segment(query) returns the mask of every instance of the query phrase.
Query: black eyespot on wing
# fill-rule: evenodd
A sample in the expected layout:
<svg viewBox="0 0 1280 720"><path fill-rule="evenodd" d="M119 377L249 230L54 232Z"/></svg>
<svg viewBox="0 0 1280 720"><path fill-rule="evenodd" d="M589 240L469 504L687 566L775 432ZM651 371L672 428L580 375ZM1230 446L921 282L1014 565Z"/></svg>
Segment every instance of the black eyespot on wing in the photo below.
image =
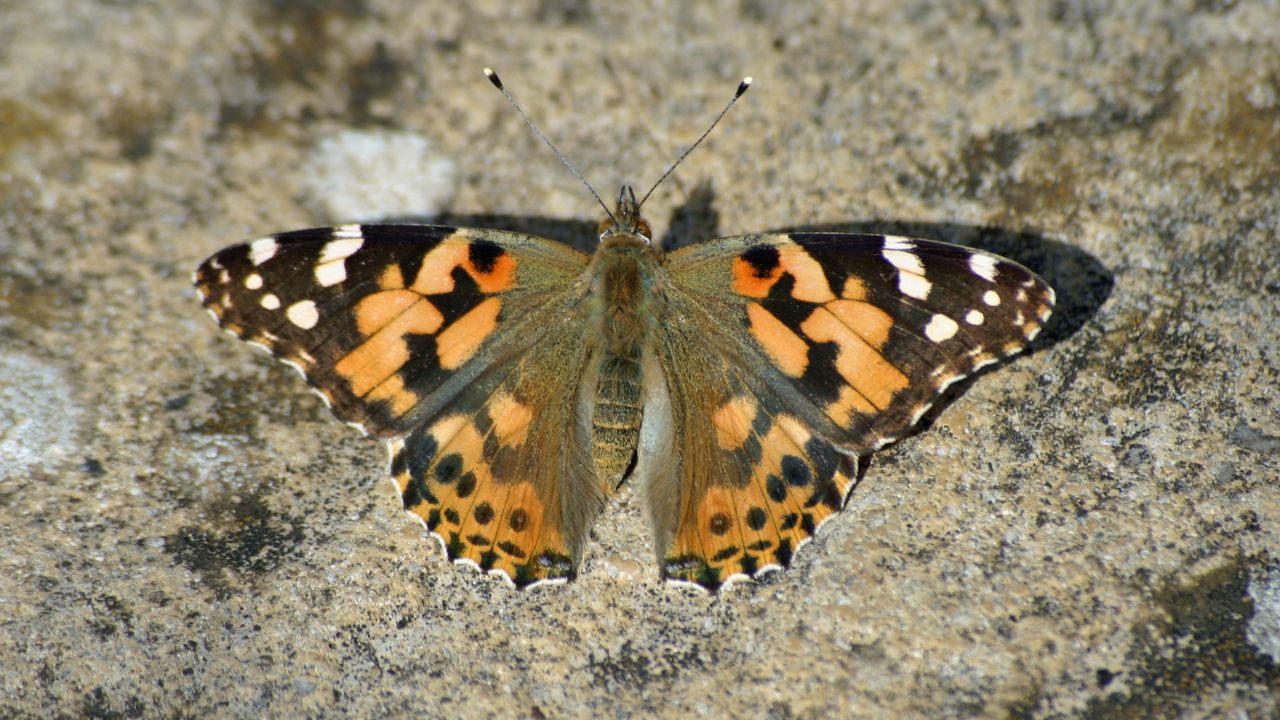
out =
<svg viewBox="0 0 1280 720"><path fill-rule="evenodd" d="M757 278L768 278L778 266L780 262L780 253L776 247L765 245L760 245L748 249L740 255L741 259L751 265L753 274Z"/></svg>
<svg viewBox="0 0 1280 720"><path fill-rule="evenodd" d="M496 243L486 240L475 240L470 243L468 250L469 259L476 270L484 275L493 271L499 258L504 254L504 250Z"/></svg>

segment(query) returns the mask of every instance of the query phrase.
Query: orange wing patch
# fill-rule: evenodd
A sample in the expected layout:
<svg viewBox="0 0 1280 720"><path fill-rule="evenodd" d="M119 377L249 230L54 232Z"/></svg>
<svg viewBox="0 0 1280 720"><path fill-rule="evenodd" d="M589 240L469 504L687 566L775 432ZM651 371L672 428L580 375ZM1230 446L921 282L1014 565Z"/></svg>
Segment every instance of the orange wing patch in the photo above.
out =
<svg viewBox="0 0 1280 720"><path fill-rule="evenodd" d="M809 360L808 355L809 345L789 327L758 303L749 303L746 308L750 332L777 367L790 377L797 378L803 376L808 366Z"/></svg>
<svg viewBox="0 0 1280 720"><path fill-rule="evenodd" d="M507 449L521 445L534 412L510 395L501 392L492 396L484 409L475 415L453 414L440 419L403 440L391 442L392 474L402 495L406 509L421 518L429 530L441 540L450 559L475 565L483 570L503 573L521 587L538 582L568 579L573 573L571 553L560 530L558 511L545 505L544 497L531 482L494 477L491 451L485 451L491 435Z"/></svg>
<svg viewBox="0 0 1280 720"><path fill-rule="evenodd" d="M354 310L357 330L363 335L372 336L382 330L392 327L394 322L403 321L400 329L423 333L434 333L443 322L444 318L430 303L414 292L401 289L390 289L367 296L356 304ZM414 311L430 314L406 320L402 317Z"/></svg>
<svg viewBox="0 0 1280 720"><path fill-rule="evenodd" d="M867 281L855 273L847 273L839 283L841 296L836 296L823 265L803 247L786 239L772 244L759 244L740 253L731 263L731 289L745 296L760 299L745 304L748 330L772 363L787 376L800 381L811 380L810 375L836 374L844 384L820 404L825 414L841 427L847 427L890 407L899 393L908 388L911 382L907 375L883 354L895 321L886 311L867 301ZM836 348L834 359L815 367L812 361L813 345L828 342Z"/></svg>
<svg viewBox="0 0 1280 720"><path fill-rule="evenodd" d="M334 370L349 381L352 393L363 397L399 370L410 358L405 336L410 333L429 335L436 332L443 323L444 317L430 302L409 291L384 291L368 296L355 307L356 327L369 338L335 364Z"/></svg>
<svg viewBox="0 0 1280 720"><path fill-rule="evenodd" d="M483 293L497 293L515 288L517 263L511 255L503 252L496 244L482 240L469 240L464 242L443 242L427 252L411 288L420 294L429 295L451 292L455 289L454 268L462 268Z"/></svg>
<svg viewBox="0 0 1280 720"><path fill-rule="evenodd" d="M824 306L815 309L801 325L802 330L809 339L819 342L834 342L839 350L835 360L835 368L845 382L877 409L887 408L895 394L909 385L909 379L877 351L876 346L868 342L853 329L859 325L852 326ZM834 305L850 301L837 301Z"/></svg>
<svg viewBox="0 0 1280 720"><path fill-rule="evenodd" d="M498 440L508 446L515 447L523 445L527 438L529 426L534 418L533 408L517 401L513 395L505 392L498 392L489 401L489 412L493 418L494 431Z"/></svg>
<svg viewBox="0 0 1280 720"><path fill-rule="evenodd" d="M722 405L712 416L712 424L716 431L717 443L721 449L732 450L742 447L750 435L752 423L757 413L757 403L753 397L743 395L734 398Z"/></svg>
<svg viewBox="0 0 1280 720"><path fill-rule="evenodd" d="M413 355L410 339L415 336L436 336L436 366L445 371L454 371L470 360L496 330L502 299L460 293L454 272L461 269L481 293L496 293L515 287L518 262L495 243L453 233L424 252L412 284L406 288L402 264L389 264L377 277L378 290L362 297L351 309L354 328L363 341L334 362L333 372L348 383L350 394L367 401L384 401L392 414L399 416L409 412L422 398L411 386L405 370L413 363L421 364L423 357Z"/></svg>
<svg viewBox="0 0 1280 720"><path fill-rule="evenodd" d="M775 247L764 247L754 248L735 259L732 266L733 281L732 286L735 291L748 297L763 298L768 296L776 283L785 275L789 275L795 280L790 293L795 299L807 302L821 303L836 299L820 263L800 246L792 244Z"/></svg>
<svg viewBox="0 0 1280 720"><path fill-rule="evenodd" d="M440 367L449 370L457 369L474 355L484 341L498 329L498 316L502 306L501 300L496 297L490 297L481 302L464 315L455 321L439 334L437 344Z"/></svg>
<svg viewBox="0 0 1280 720"><path fill-rule="evenodd" d="M749 402L737 398L723 405L716 418L731 418L735 430L744 422L740 414L751 408L751 416L744 420L751 432L733 453L747 469L740 481L730 477L712 477L701 481L685 477L691 485L706 484L706 491L688 495L686 511L666 554L663 575L672 580L692 582L712 590L735 577L754 576L765 570L788 566L794 553L830 515L839 510L852 483L851 461L831 444L811 433L800 421L789 415L770 416L753 397ZM705 473L707 469L685 468L685 473Z"/></svg>

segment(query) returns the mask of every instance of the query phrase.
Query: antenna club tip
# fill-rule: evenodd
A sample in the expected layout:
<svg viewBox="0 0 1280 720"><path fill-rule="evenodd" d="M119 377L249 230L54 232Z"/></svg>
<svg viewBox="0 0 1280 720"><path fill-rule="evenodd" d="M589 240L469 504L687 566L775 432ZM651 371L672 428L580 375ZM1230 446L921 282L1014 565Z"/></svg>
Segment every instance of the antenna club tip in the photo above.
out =
<svg viewBox="0 0 1280 720"><path fill-rule="evenodd" d="M734 98L739 97L746 92L754 80L751 76L747 76L740 82Z"/></svg>
<svg viewBox="0 0 1280 720"><path fill-rule="evenodd" d="M483 70L484 74L495 87L502 89L502 83L496 72L486 66Z"/></svg>

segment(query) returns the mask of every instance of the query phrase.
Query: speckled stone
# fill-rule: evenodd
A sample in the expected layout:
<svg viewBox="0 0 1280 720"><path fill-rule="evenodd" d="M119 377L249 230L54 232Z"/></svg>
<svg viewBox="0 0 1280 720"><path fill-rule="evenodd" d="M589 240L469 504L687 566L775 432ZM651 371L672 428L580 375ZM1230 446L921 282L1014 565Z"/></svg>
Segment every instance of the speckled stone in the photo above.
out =
<svg viewBox="0 0 1280 720"><path fill-rule="evenodd" d="M324 716L519 717L1262 717L1280 714L1280 331L1280 9L1273 2L674 2L427 3L388 0L107 2L22 0L6 3L0 28L0 623L0 717ZM606 197L624 181L646 187L702 130L745 74L756 83L722 125L645 207L656 231L681 239L794 227L885 230L974 244L1031 263L1058 289L1059 311L1031 352L966 384L911 437L873 456L848 506L784 572L713 597L659 585L637 495L623 491L597 525L580 581L524 593L446 562L386 483L384 450L333 419L293 373L221 334L201 309L188 275L205 255L248 236L350 220L307 180L318 147L348 133L408 133L458 171L446 194L422 198L419 215L448 200L446 218L588 242L600 210L482 77L483 66L496 67L525 108Z"/></svg>

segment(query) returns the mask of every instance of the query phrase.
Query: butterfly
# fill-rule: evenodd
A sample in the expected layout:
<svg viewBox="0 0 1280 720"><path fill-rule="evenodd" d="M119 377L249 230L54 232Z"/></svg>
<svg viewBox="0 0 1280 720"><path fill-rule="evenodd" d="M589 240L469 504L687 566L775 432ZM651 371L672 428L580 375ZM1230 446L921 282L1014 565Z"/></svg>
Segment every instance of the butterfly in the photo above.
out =
<svg viewBox="0 0 1280 720"><path fill-rule="evenodd" d="M991 253L935 241L871 234L788 232L725 237L666 252L655 242L631 187L624 186L590 256L557 241L505 230L400 224L355 224L282 233L226 248L202 262L193 277L205 305L223 328L295 367L341 419L387 442L392 478L406 507L441 541L449 558L507 578L518 587L571 580L582 563L589 531L613 493L630 481L644 499L662 578L710 589L790 565L796 551L844 504L854 483L857 458L905 434L950 384L1027 346L1051 315L1055 292L1029 269Z"/></svg>

